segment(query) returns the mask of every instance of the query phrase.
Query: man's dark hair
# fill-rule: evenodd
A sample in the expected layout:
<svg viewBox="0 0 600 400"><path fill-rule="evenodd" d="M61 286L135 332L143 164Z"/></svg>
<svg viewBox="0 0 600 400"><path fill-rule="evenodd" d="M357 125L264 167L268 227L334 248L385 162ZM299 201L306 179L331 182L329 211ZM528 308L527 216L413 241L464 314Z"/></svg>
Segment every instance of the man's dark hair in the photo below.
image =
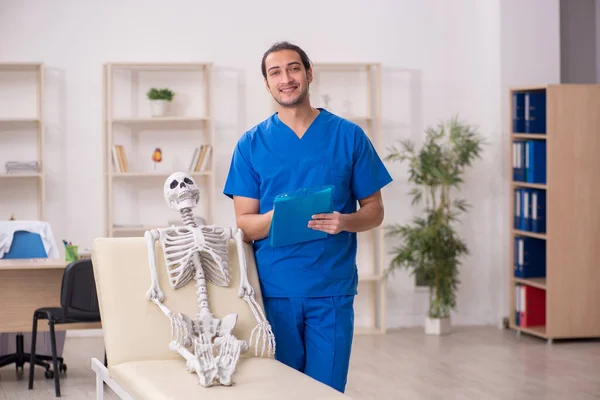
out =
<svg viewBox="0 0 600 400"><path fill-rule="evenodd" d="M298 53L305 68L307 72L311 65L311 61L305 51L298 46L285 41L274 43L265 53L262 58L261 67L262 73L264 78L266 78L266 69L265 62L266 58L270 53L283 50L292 50Z"/></svg>

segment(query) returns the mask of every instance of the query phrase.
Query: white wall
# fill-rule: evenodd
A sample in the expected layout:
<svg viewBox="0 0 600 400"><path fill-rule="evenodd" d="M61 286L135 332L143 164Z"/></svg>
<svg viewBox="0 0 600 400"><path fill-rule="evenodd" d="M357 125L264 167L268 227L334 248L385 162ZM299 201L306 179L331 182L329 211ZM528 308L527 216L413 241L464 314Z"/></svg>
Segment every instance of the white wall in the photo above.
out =
<svg viewBox="0 0 600 400"><path fill-rule="evenodd" d="M384 147L402 137L421 138L424 128L456 114L477 126L488 141L484 164L479 161L468 175L463 194L476 206L460 228L473 252L463 266L456 323L495 324L507 313L508 250L508 197L507 85L557 81L559 76L558 0L501 1L457 0L451 2L430 0L378 0L378 11L359 0L314 1L308 0L288 6L266 1L228 3L212 1L149 1L62 1L4 0L0 5L0 38L0 61L43 61L47 67L48 168L49 172L48 217L59 239L67 238L86 247L104 232L104 206L102 104L102 63L114 61L213 61L216 67L216 87L221 90L214 99L217 122L217 193L221 193L234 143L243 132L266 117L271 110L259 70L261 56L271 43L285 38L303 46L313 61L378 61L384 65L383 81ZM422 324L427 295L414 289L413 280L401 271L389 283L387 304L389 327ZM396 181L385 190L386 222L406 222L412 215L404 167L396 164L388 166ZM218 195L218 224L234 224L231 203ZM369 309L360 301L357 318L365 321ZM388 240L386 252L394 245Z"/></svg>

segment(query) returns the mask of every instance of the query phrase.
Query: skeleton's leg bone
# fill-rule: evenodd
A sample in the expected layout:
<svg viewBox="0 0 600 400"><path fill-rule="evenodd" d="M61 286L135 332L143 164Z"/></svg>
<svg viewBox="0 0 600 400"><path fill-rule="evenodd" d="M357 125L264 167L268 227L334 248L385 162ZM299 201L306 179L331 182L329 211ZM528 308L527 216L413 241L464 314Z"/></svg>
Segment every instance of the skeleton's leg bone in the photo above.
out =
<svg viewBox="0 0 600 400"><path fill-rule="evenodd" d="M155 244L159 238L159 231L155 229L149 230L151 231L146 231L144 235L147 247L151 281L151 286L147 293L147 299L154 300L163 301L163 294L160 288L158 280L156 261L155 248Z"/></svg>

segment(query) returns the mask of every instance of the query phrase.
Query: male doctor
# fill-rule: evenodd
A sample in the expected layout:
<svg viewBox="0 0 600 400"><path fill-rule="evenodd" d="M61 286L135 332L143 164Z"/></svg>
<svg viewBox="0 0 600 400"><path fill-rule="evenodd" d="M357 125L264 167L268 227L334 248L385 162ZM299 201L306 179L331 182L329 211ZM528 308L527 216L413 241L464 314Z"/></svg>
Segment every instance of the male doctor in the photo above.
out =
<svg viewBox="0 0 600 400"><path fill-rule="evenodd" d="M353 337L354 315L353 304L358 282L356 261L357 233L379 226L383 222L384 210L380 189L393 180L365 133L359 126L324 109L312 107L309 98L309 86L313 79L310 59L300 47L281 41L268 49L262 59L261 68L266 88L277 103L277 112L245 133L239 140L234 150L223 194L233 199L237 225L243 232L245 240L253 244L266 315L272 327L277 344L276 359L342 392L346 387ZM323 185L335 185L334 213L314 215L307 227L329 233L326 239L273 248L268 238L273 211L273 200L279 194L301 188L309 188Z"/></svg>

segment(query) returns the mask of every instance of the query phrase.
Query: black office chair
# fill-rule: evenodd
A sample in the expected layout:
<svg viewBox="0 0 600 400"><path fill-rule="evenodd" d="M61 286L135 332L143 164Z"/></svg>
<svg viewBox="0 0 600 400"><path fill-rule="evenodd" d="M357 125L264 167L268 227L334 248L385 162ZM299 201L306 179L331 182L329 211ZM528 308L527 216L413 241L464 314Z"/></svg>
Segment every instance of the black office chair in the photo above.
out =
<svg viewBox="0 0 600 400"><path fill-rule="evenodd" d="M39 308L34 312L33 319L30 372L29 377L29 389L33 388L34 373L36 358L35 352L36 344L37 324L39 319L47 319L49 325L52 353L53 371L47 372L55 381L55 392L57 397L61 396L60 391L59 372L66 372L67 367L63 359L57 356L55 336L55 325L82 322L101 322L92 263L91 259L83 259L70 263L65 269L62 281L60 303L60 307Z"/></svg>

